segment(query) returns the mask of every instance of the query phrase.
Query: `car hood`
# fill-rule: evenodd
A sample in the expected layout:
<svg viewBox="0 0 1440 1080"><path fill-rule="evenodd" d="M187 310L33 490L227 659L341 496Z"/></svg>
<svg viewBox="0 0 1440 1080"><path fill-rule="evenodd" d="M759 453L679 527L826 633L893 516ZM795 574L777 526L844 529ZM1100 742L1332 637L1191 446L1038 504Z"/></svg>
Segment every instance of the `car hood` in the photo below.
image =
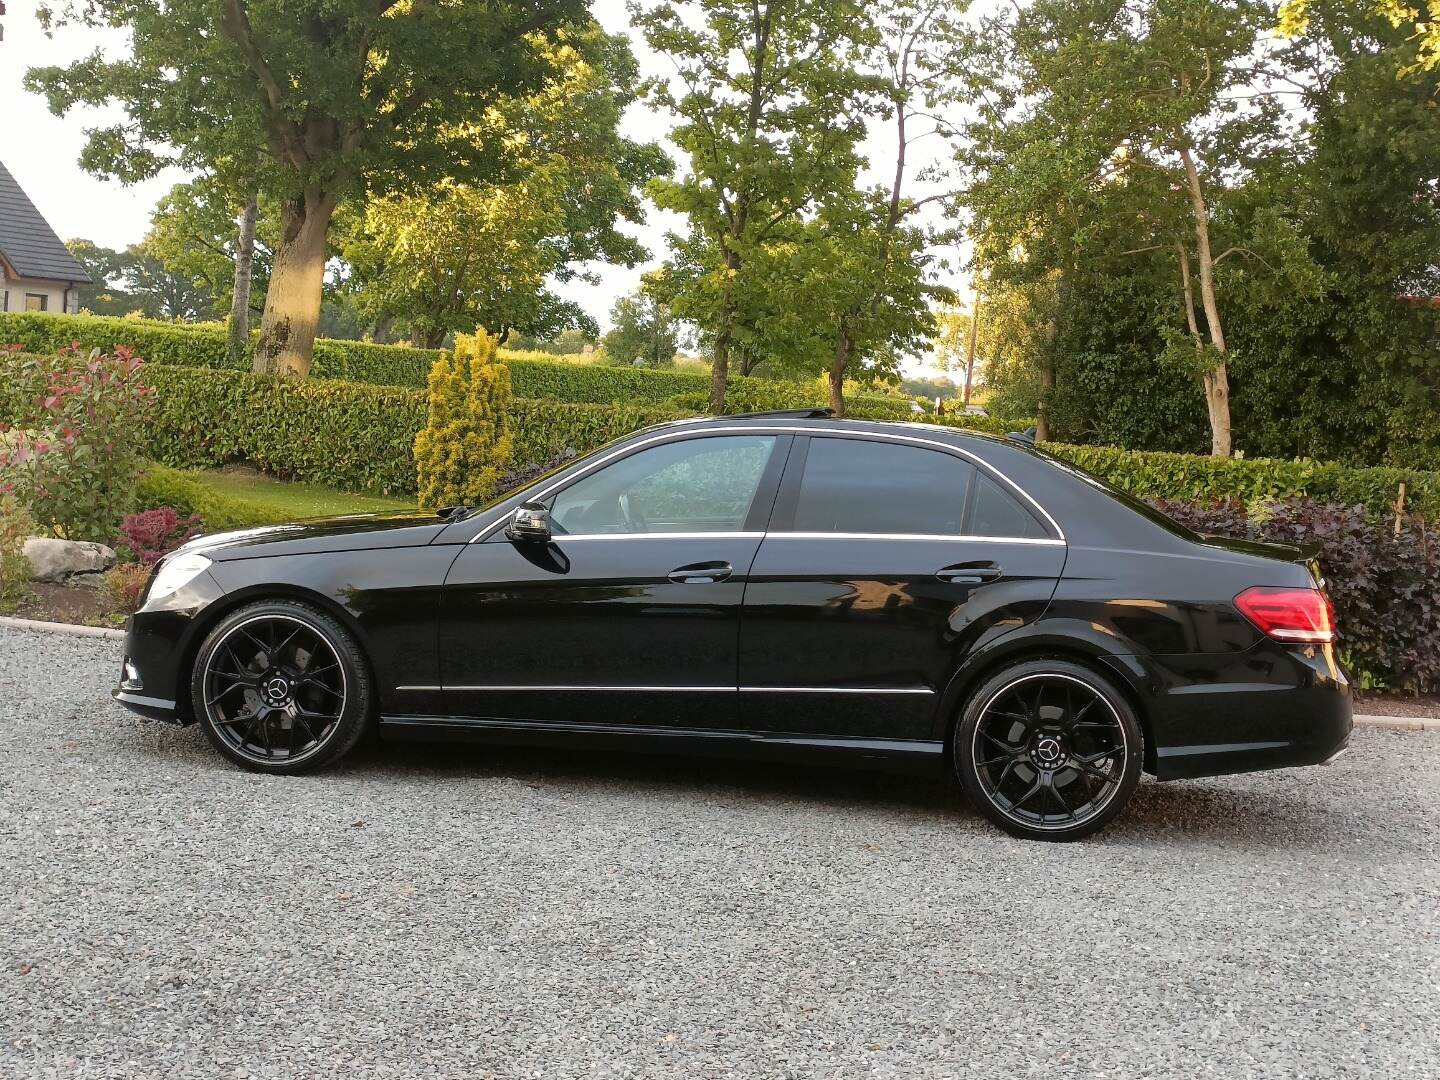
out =
<svg viewBox="0 0 1440 1080"><path fill-rule="evenodd" d="M370 513L311 519L284 524L261 526L201 536L187 543L182 550L203 555L217 561L293 554L359 550L381 547L423 546L430 543L448 524L431 512L417 510L387 514Z"/></svg>

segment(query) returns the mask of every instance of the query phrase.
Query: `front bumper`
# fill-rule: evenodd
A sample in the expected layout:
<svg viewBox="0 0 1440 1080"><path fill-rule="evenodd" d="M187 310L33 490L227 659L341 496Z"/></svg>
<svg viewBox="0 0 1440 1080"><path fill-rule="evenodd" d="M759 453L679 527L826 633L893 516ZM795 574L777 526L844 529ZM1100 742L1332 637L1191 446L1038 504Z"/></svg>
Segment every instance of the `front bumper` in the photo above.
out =
<svg viewBox="0 0 1440 1080"><path fill-rule="evenodd" d="M1350 683L1331 646L1287 646L1266 642L1235 656L1200 655L1155 657L1117 656L1108 658L1139 694L1150 727L1147 766L1161 780L1192 778L1329 763L1347 747L1353 726Z"/></svg>
<svg viewBox="0 0 1440 1080"><path fill-rule="evenodd" d="M122 669L119 682L111 697L126 708L149 718L179 724L189 724L194 720L189 704L189 681L188 658L194 655L202 633L211 622L198 616L225 593L207 571L178 591L143 607L127 621Z"/></svg>
<svg viewBox="0 0 1440 1080"><path fill-rule="evenodd" d="M125 690L118 687L112 691L112 698L132 711L148 718L179 724L183 721L179 719L176 701L150 697Z"/></svg>

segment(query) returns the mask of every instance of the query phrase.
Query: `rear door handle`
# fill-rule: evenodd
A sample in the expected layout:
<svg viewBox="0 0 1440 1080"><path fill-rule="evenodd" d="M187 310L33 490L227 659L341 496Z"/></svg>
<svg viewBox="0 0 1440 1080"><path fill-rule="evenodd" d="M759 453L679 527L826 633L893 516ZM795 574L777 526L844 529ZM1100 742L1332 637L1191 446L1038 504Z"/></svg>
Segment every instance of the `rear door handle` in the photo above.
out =
<svg viewBox="0 0 1440 1080"><path fill-rule="evenodd" d="M1001 577L1003 572L1001 567L993 562L977 561L957 564L940 569L936 572L935 577L942 581L958 584L978 584L995 580Z"/></svg>
<svg viewBox="0 0 1440 1080"><path fill-rule="evenodd" d="M725 581L732 575L733 571L731 564L721 561L712 561L689 564L672 570L668 575L669 580L678 583L713 583Z"/></svg>

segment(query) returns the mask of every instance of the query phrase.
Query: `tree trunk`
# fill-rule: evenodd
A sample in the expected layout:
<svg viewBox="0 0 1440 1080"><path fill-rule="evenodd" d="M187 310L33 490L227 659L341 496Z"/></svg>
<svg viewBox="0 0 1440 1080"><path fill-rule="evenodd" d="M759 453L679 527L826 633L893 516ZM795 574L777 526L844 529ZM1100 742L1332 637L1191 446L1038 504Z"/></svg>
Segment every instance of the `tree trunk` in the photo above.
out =
<svg viewBox="0 0 1440 1080"><path fill-rule="evenodd" d="M282 225L253 364L255 372L304 377L310 372L320 315L327 251L327 234L336 204L334 195L312 189L301 198L286 201L282 209Z"/></svg>
<svg viewBox="0 0 1440 1080"><path fill-rule="evenodd" d="M729 355L733 339L734 322L736 314L731 282L740 265L739 255L727 247L724 262L728 271L713 354L710 411L712 415L721 415L724 411L728 377Z"/></svg>
<svg viewBox="0 0 1440 1080"><path fill-rule="evenodd" d="M968 339L966 365L963 393L963 404L967 406L971 403L974 368L976 356L980 306L979 294L977 290L972 309Z"/></svg>
<svg viewBox="0 0 1440 1080"><path fill-rule="evenodd" d="M232 305L229 319L227 353L232 365L239 366L242 362L249 340L249 320L256 222L258 210L256 193L251 192L240 216L234 271Z"/></svg>
<svg viewBox="0 0 1440 1080"><path fill-rule="evenodd" d="M1215 292L1213 274L1214 264L1211 251L1208 223L1208 214L1197 169L1188 145L1181 141L1178 152L1185 171L1196 236L1201 298L1211 345L1219 356L1220 360L1201 375L1212 434L1212 456L1231 457L1232 441L1226 344ZM1183 264L1188 275L1188 257Z"/></svg>
<svg viewBox="0 0 1440 1080"><path fill-rule="evenodd" d="M728 360L733 331L733 315L728 304L722 309L720 325L716 335L712 359L712 371L711 394L709 406L712 415L720 415L724 413L728 374Z"/></svg>
<svg viewBox="0 0 1440 1080"><path fill-rule="evenodd" d="M842 324L839 333L835 354L829 372L829 390L830 406L837 418L846 416L844 394L844 380L850 357L853 350L853 344L847 327Z"/></svg>
<svg viewBox="0 0 1440 1080"><path fill-rule="evenodd" d="M1067 282L1063 270L1056 289L1054 307L1045 325L1044 344L1040 358L1040 391L1037 403L1036 428L1036 442L1049 441L1048 409L1051 396L1056 384L1055 352L1060 322L1068 296Z"/></svg>
<svg viewBox="0 0 1440 1080"><path fill-rule="evenodd" d="M438 349L443 345L447 330L443 327L431 329L428 333L422 333L423 347L429 349Z"/></svg>

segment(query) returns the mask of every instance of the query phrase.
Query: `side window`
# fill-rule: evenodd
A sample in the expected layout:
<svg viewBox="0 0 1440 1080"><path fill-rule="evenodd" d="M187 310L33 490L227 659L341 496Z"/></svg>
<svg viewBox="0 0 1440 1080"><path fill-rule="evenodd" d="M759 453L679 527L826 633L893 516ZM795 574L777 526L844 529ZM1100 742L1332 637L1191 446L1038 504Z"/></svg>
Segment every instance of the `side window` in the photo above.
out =
<svg viewBox="0 0 1440 1080"><path fill-rule="evenodd" d="M977 536L1043 539L1048 535L1035 516L989 476L979 474L970 520L965 530L967 534Z"/></svg>
<svg viewBox="0 0 1440 1080"><path fill-rule="evenodd" d="M776 444L775 436L727 436L690 439L640 450L577 481L556 495L550 513L557 534L625 534L742 531Z"/></svg>
<svg viewBox="0 0 1440 1080"><path fill-rule="evenodd" d="M875 534L893 533L943 535L961 534L968 489L975 473L974 466L950 454L901 444L844 438L813 437L810 442L797 497L793 529L799 532Z"/></svg>

